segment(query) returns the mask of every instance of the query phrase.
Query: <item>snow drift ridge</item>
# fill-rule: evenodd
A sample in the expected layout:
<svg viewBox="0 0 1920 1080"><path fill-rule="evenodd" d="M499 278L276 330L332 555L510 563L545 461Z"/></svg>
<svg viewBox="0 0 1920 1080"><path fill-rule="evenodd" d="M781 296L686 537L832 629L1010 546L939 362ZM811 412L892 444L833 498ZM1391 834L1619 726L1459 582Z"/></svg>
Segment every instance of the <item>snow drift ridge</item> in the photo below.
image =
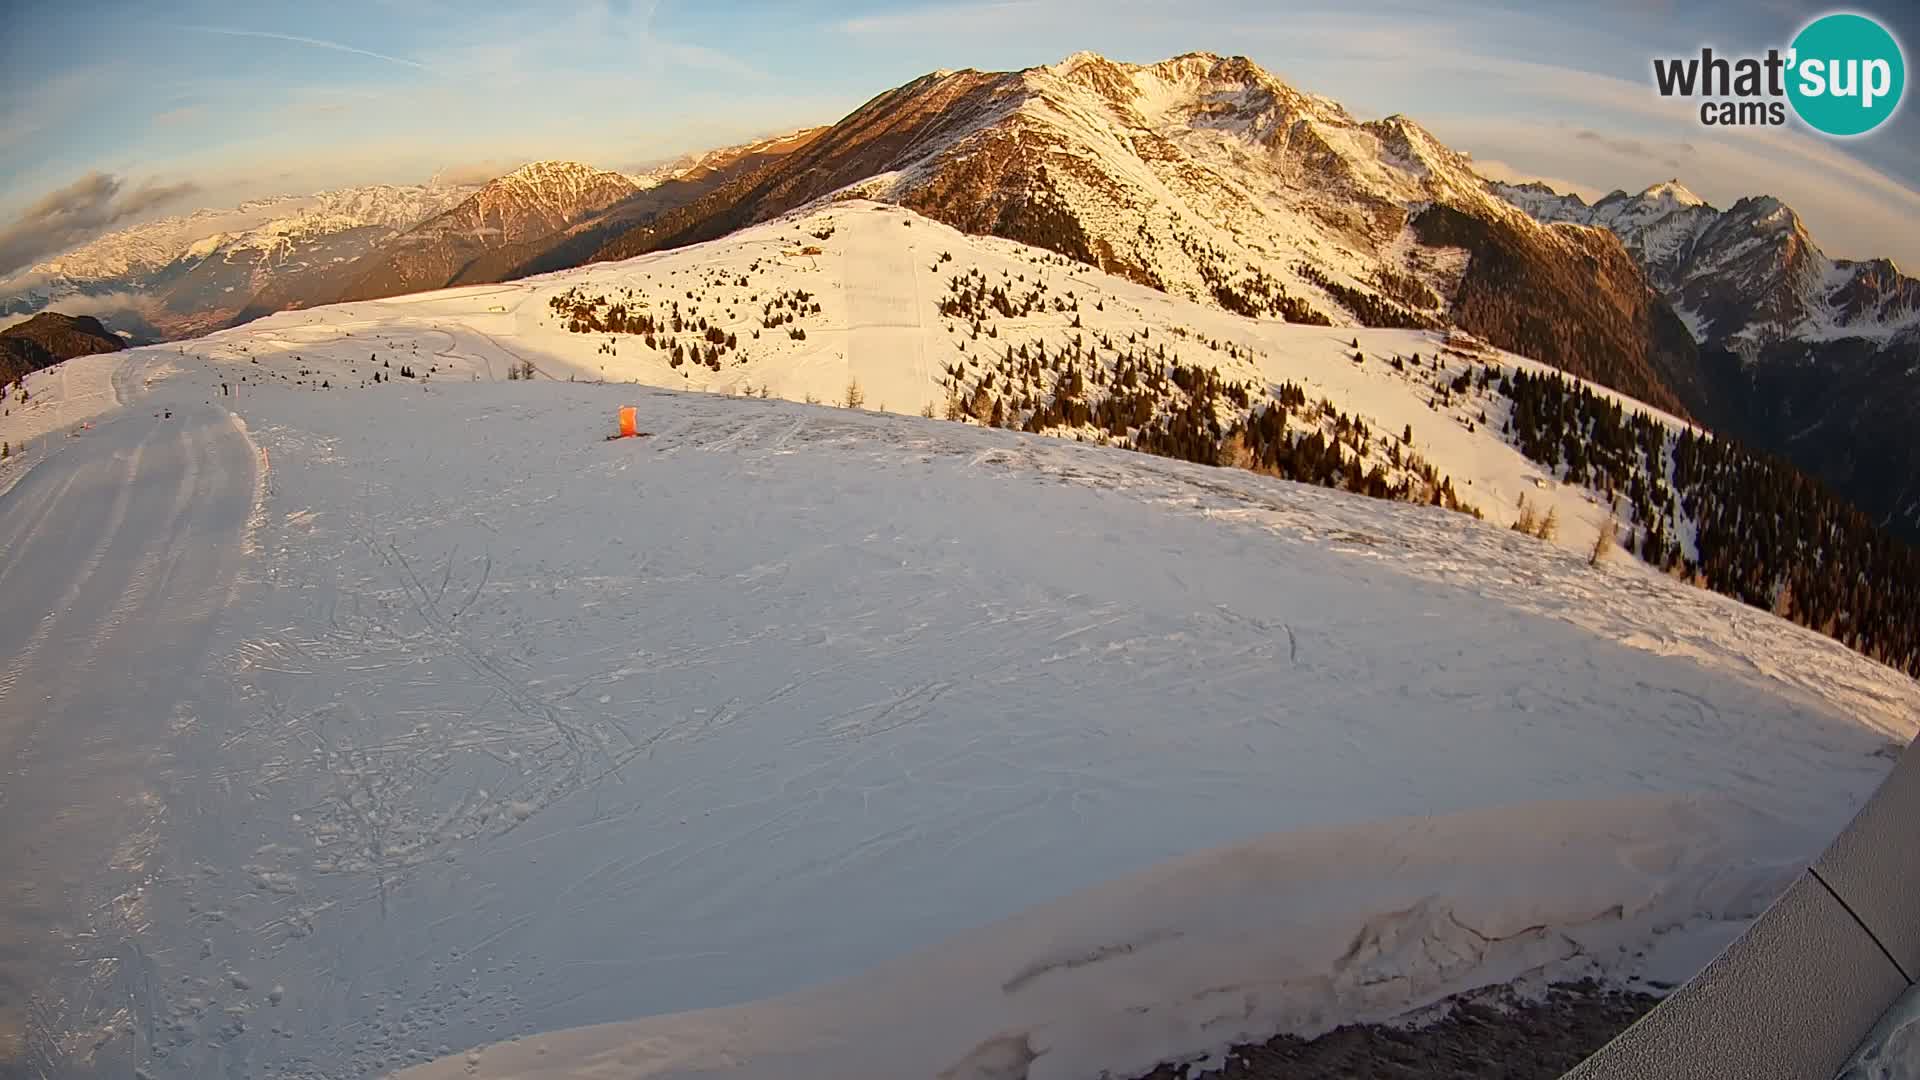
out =
<svg viewBox="0 0 1920 1080"><path fill-rule="evenodd" d="M1798 870L1781 824L1724 799L1645 796L1597 802L1549 803L1282 833L1181 858L1047 904L846 981L754 1004L575 1029L486 1047L398 1074L413 1080L472 1077L727 1077L744 1080L922 1076L1044 1080L1143 1074L1164 1061L1199 1061L1278 1030L1313 1035L1342 1022L1388 1019L1472 988L1531 976L1631 975L1652 961L1635 958L1634 947L1661 930L1667 947L1699 949L1698 920L1753 918Z"/></svg>

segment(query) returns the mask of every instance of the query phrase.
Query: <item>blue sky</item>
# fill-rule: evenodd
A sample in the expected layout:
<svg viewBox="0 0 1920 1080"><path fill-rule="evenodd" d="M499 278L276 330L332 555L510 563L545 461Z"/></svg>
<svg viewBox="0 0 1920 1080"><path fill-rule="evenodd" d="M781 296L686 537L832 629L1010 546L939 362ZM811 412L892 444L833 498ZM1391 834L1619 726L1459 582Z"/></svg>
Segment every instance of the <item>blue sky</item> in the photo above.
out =
<svg viewBox="0 0 1920 1080"><path fill-rule="evenodd" d="M1769 0L1566 2L1315 0L1293 5L1237 0L958 0L939 4L609 0L510 3L383 0L139 3L126 0L13 0L0 48L0 233L37 217L67 215L66 238L146 215L353 183L422 181L436 172L492 174L537 157L568 157L616 168L837 118L875 94L938 67L1000 69L1052 62L1082 48L1141 62L1195 50L1245 54L1298 87L1334 96L1363 118L1405 112L1497 174L1545 178L1591 195L1677 177L1719 206L1754 192L1780 195L1801 211L1831 255L1889 255L1920 269L1920 110L1910 106L1874 135L1842 143L1795 128L1716 132L1699 126L1692 106L1655 97L1648 73L1652 56L1779 46L1825 6ZM1920 10L1884 0L1852 8L1883 19L1906 43L1920 42Z"/></svg>

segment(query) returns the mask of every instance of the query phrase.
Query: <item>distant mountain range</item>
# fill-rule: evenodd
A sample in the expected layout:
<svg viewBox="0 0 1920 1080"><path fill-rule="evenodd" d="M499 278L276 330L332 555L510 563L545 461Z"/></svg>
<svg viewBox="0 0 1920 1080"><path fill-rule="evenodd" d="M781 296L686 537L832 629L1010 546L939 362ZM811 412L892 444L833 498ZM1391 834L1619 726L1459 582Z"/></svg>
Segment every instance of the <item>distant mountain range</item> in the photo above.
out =
<svg viewBox="0 0 1920 1080"><path fill-rule="evenodd" d="M1723 212L1671 180L1633 196L1619 190L1591 205L1540 184L1494 186L1495 190L1542 221L1594 227L1616 234L1702 346L1698 377L1675 387L1690 411L1717 431L1788 458L1909 539L1920 539L1920 441L1911 438L1911 423L1920 413L1920 280L1902 274L1890 259L1848 261L1825 256L1793 209L1770 197L1745 198Z"/></svg>
<svg viewBox="0 0 1920 1080"><path fill-rule="evenodd" d="M526 244L561 231L640 191L638 183L624 175L573 162L545 161L529 164L487 183L451 207L411 227L340 270L332 279L326 301L371 299L435 289L476 280L498 280L471 272L475 262L494 252ZM259 304L266 310L298 305L308 297L296 295Z"/></svg>
<svg viewBox="0 0 1920 1080"><path fill-rule="evenodd" d="M579 264L610 236L705 193L711 187L803 144L811 131L688 156L635 176L571 162L534 162L483 185L371 186L257 200L235 207L161 219L109 233L72 252L44 261L0 285L0 317L52 309L93 314L134 341L166 340L202 334L279 310L498 280Z"/></svg>
<svg viewBox="0 0 1920 1080"><path fill-rule="evenodd" d="M302 196L261 199L228 210L207 210L148 222L108 234L72 252L38 264L0 289L0 314L23 314L50 308L93 314L138 340L158 340L197 335L231 324L261 290L273 285L291 294L317 283L421 221L454 205L473 191L471 187L375 185Z"/></svg>
<svg viewBox="0 0 1920 1080"><path fill-rule="evenodd" d="M1458 327L1790 459L1908 538L1920 537L1920 444L1903 427L1920 406L1920 284L1887 261L1829 259L1791 208L1764 196L1716 210L1675 181L1589 203L1538 184L1497 184L1406 116L1361 122L1333 100L1288 86L1246 58L1197 53L1139 66L1084 52L1052 65L1011 72L939 71L877 96L836 124L685 159L630 176L571 162L536 162L478 187L365 188L197 214L129 229L33 269L27 289L0 295L0 312L36 311L70 298L136 338L191 335L284 309L510 279L715 239L816 201L864 198L899 204L968 232L1014 239L1237 314L1335 326Z"/></svg>
<svg viewBox="0 0 1920 1080"><path fill-rule="evenodd" d="M1601 227L1615 233L1703 344L1723 345L1754 354L1779 341L1859 337L1882 342L1920 332L1920 280L1902 275L1889 259L1854 261L1831 259L1820 251L1800 216L1777 199L1764 196L1744 198L1725 211L1717 210L1673 179L1634 195L1617 190L1589 207L1578 195L1562 195L1542 184L1493 185L1493 189L1543 222L1564 222Z"/></svg>

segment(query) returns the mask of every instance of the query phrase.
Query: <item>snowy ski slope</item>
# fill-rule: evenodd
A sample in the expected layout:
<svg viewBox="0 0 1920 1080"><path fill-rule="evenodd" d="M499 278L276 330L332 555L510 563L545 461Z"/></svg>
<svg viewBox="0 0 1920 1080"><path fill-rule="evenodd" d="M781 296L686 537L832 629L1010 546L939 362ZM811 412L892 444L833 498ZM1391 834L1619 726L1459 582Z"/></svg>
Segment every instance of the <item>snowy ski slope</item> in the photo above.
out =
<svg viewBox="0 0 1920 1080"><path fill-rule="evenodd" d="M1920 730L1915 683L1816 634L1618 558L1601 564L1503 528L1523 490L1590 522L1601 513L1377 358L1441 342L1405 333L1335 331L1242 321L877 206L843 203L696 249L514 283L280 315L204 339L117 355L119 400L95 424L154 423L154 410L231 407L261 460L259 500L202 678L185 700L138 703L167 722L125 732L155 813L140 858L109 866L53 818L42 849L108 897L138 896L138 927L63 926L54 941L135 943L49 981L71 1006L44 1040L69 1062L154 1076L360 1077L430 1062L426 1076L1065 1076L1130 1075L1266 1034L1402 1014L1469 986L1587 974L1652 986L1675 983L1741 928L1886 775L1886 746ZM960 267L1048 276L1077 292L1085 332L1151 332L1334 397L1387 432L1405 425L1491 521L1043 436L902 415L937 401L961 340L933 306ZM697 303L743 343L719 370L665 360L633 336L571 333L550 301L584 287ZM805 290L804 340L761 325L759 302ZM34 790L88 789L52 754L34 761ZM866 391L864 411L737 396L838 399L852 379ZM1068 314L1003 320L1001 334L1065 333ZM621 405L636 405L645 439L604 442ZM95 684L76 670L48 689L76 701ZM80 435L61 454L109 453L119 443ZM0 726L31 713L12 689L0 696ZM1253 361L1192 344L1200 337L1239 341Z"/></svg>
<svg viewBox="0 0 1920 1080"><path fill-rule="evenodd" d="M170 347L220 363L293 356L314 370L322 359L345 363L353 380L371 376L363 356L440 367L440 379L505 379L508 366L524 359L546 378L637 382L662 387L839 403L857 381L868 409L911 414L944 407L946 368L1021 341L1057 345L1073 336L1119 340L1143 330L1185 362L1216 366L1226 375L1262 383L1293 382L1369 423L1383 437L1413 428L1413 448L1454 480L1462 498L1499 524L1514 520L1522 494L1540 512L1558 511L1563 545L1584 551L1610 512L1591 491L1565 486L1498 438L1504 400L1479 424L1480 406L1463 400L1437 410L1421 373L1396 372L1386 362L1394 355L1442 356L1448 374L1485 363L1539 369L1542 365L1463 339L1465 352L1443 352L1448 336L1424 331L1329 328L1247 319L1165 294L1007 240L970 236L893 206L855 200L801 212L712 243L515 282L278 314L244 327ZM715 371L692 361L673 368L666 348L650 349L638 335L573 333L552 301L574 295L636 305L663 317L670 303L701 312L739 340ZM938 308L956 275L977 271L996 282L1047 282L1054 299L1071 292L1081 301L1076 312L1046 311L999 321L994 339L969 340L964 319L943 318ZM774 297L804 293L821 309L796 321L805 339L762 325L762 306ZM1202 342L1245 349L1238 358ZM1356 339L1368 362L1352 362Z"/></svg>

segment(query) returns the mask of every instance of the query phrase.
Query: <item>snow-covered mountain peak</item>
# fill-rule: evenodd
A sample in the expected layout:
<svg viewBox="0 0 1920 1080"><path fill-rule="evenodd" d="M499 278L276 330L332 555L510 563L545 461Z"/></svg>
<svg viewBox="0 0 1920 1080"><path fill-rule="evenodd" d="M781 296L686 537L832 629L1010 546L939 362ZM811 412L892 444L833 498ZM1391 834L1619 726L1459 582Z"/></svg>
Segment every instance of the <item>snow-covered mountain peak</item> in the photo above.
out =
<svg viewBox="0 0 1920 1080"><path fill-rule="evenodd" d="M1776 196L1745 196L1721 212L1674 179L1633 194L1616 190L1589 207L1576 196L1558 194L1544 184L1489 184L1489 189L1540 221L1597 226L1615 232L1702 342L1725 344L1747 354L1787 338L1813 341L1849 337L1885 342L1920 327L1920 281L1903 276L1889 259L1835 260L1822 252L1801 216Z"/></svg>
<svg viewBox="0 0 1920 1080"><path fill-rule="evenodd" d="M527 163L482 187L481 195L512 193L523 197L527 195L545 199L570 199L598 188L610 185L631 187L633 183L621 174L575 161L546 160Z"/></svg>
<svg viewBox="0 0 1920 1080"><path fill-rule="evenodd" d="M1099 53L1091 50L1083 50L1074 53L1055 64L1048 66L1048 70L1062 78L1070 78L1083 68L1116 67L1115 63ZM953 74L949 70L935 73L941 75Z"/></svg>
<svg viewBox="0 0 1920 1080"><path fill-rule="evenodd" d="M603 171L591 165L576 161L561 159L548 159L528 162L498 178L496 182L537 182L554 178L590 176Z"/></svg>
<svg viewBox="0 0 1920 1080"><path fill-rule="evenodd" d="M529 163L484 185L464 202L414 232L433 237L444 232L473 232L478 229L501 239L523 238L554 231L590 212L597 211L641 190L640 186L623 174L576 162L548 160Z"/></svg>
<svg viewBox="0 0 1920 1080"><path fill-rule="evenodd" d="M1676 215L1691 216L1696 210L1710 215L1718 212L1675 182L1653 185L1637 195L1617 189L1591 206L1593 224L1605 226L1621 232L1630 249L1634 244L1634 238L1625 234L1652 226Z"/></svg>
<svg viewBox="0 0 1920 1080"><path fill-rule="evenodd" d="M1591 224L1592 209L1580 195L1573 193L1561 193L1543 181L1535 180L1517 184L1499 181L1487 181L1489 191L1542 223L1551 224L1556 223Z"/></svg>
<svg viewBox="0 0 1920 1080"><path fill-rule="evenodd" d="M1392 164L1412 175L1431 181L1437 181L1452 197L1477 201L1482 195L1482 186L1469 158L1444 144L1411 118L1400 114L1394 114L1380 120L1359 125L1378 139L1381 149Z"/></svg>
<svg viewBox="0 0 1920 1080"><path fill-rule="evenodd" d="M1649 186L1639 196L1640 200L1655 202L1674 207L1705 206L1707 202L1685 186L1676 178Z"/></svg>
<svg viewBox="0 0 1920 1080"><path fill-rule="evenodd" d="M1142 70L1168 84L1211 85L1226 83L1275 87L1285 85L1246 56L1223 56L1209 52L1191 52L1146 66Z"/></svg>
<svg viewBox="0 0 1920 1080"><path fill-rule="evenodd" d="M1272 129L1277 112L1287 121L1303 118L1337 121L1351 121L1337 103L1300 93L1244 57L1197 52L1146 65L1117 62L1097 53L1082 51L1057 63L1021 73L1029 90L1044 97L1088 91L1118 113L1120 122L1158 130L1169 127L1202 126L1264 136Z"/></svg>
<svg viewBox="0 0 1920 1080"><path fill-rule="evenodd" d="M1805 242L1811 243L1810 234L1800 216L1792 208L1773 196L1763 195L1740 200L1728 212L1729 217L1742 221L1750 231L1763 234L1790 234Z"/></svg>
<svg viewBox="0 0 1920 1080"><path fill-rule="evenodd" d="M647 172L639 174L626 174L628 179L643 188L651 188L670 181L694 178L729 167L745 158L782 151L803 144L825 129L815 126L788 131L735 146L720 147L681 155Z"/></svg>
<svg viewBox="0 0 1920 1080"><path fill-rule="evenodd" d="M1234 187L1251 178L1258 189L1281 177L1285 186L1331 187L1391 201L1425 201L1438 196L1482 205L1500 214L1506 203L1488 197L1470 162L1403 115L1362 124L1335 100L1298 90L1246 57L1197 52L1150 64L1119 63L1093 52L1080 52L1056 64L1019 73L1026 100L1018 112L1057 130L1063 143L1112 145L1133 156L1142 153L1146 133L1179 147L1168 151L1235 176ZM1150 160L1163 152L1147 148Z"/></svg>

